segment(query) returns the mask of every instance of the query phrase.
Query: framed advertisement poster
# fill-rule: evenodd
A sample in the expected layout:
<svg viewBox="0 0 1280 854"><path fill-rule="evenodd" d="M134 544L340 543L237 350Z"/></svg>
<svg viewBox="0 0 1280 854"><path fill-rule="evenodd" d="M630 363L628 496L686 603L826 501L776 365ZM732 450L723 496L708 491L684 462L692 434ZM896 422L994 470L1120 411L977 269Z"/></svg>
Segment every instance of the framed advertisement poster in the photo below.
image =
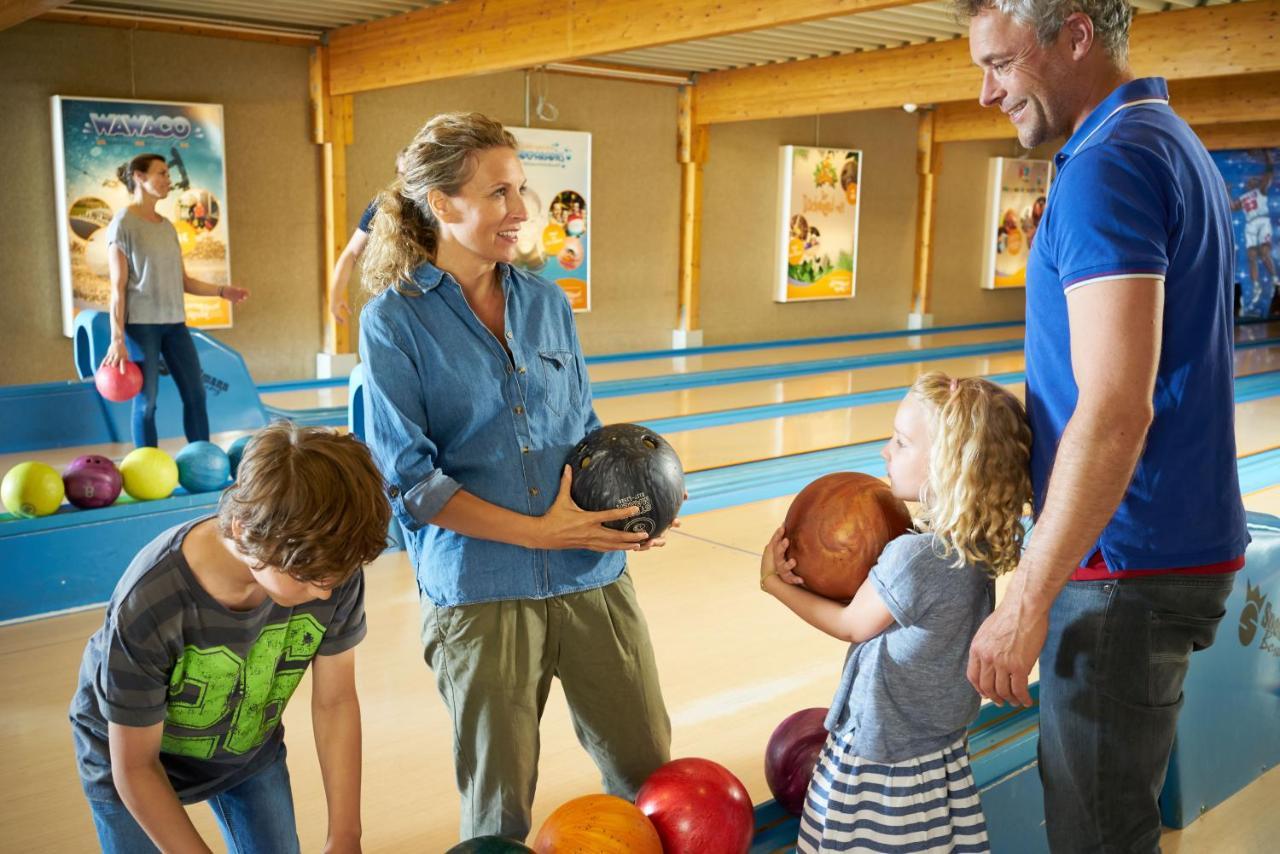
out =
<svg viewBox="0 0 1280 854"><path fill-rule="evenodd" d="M108 310L110 298L106 233L113 216L130 204L130 194L117 172L138 154L153 153L166 158L172 180L171 193L157 204L157 211L175 225L186 270L192 277L218 285L230 283L225 156L222 109L220 105L53 96L52 114L60 279L64 335L71 336L75 314L82 309ZM185 295L186 322L193 327L224 328L232 325L232 304L219 298Z"/></svg>
<svg viewBox="0 0 1280 854"><path fill-rule="evenodd" d="M1277 259L1277 245L1280 241L1280 190L1276 183L1276 171L1280 164L1280 148L1219 150L1209 152L1225 181L1230 202L1232 233L1235 245L1236 268L1234 276L1235 313L1238 318L1280 318L1280 263Z"/></svg>
<svg viewBox="0 0 1280 854"><path fill-rule="evenodd" d="M782 146L779 157L779 194L781 218L778 229L777 276L775 302L787 302L852 298L855 292L860 179L862 160L862 151L819 147Z"/></svg>
<svg viewBox="0 0 1280 854"><path fill-rule="evenodd" d="M519 142L519 155L527 180L528 218L521 227L518 237L516 264L557 284L564 290L575 313L589 311L591 306L590 271L590 222L591 133L535 128L509 128Z"/></svg>
<svg viewBox="0 0 1280 854"><path fill-rule="evenodd" d="M1035 234L1046 205L1051 175L1051 163L1046 161L997 157L990 160L985 224L982 287L989 289L1025 287L1027 264Z"/></svg>

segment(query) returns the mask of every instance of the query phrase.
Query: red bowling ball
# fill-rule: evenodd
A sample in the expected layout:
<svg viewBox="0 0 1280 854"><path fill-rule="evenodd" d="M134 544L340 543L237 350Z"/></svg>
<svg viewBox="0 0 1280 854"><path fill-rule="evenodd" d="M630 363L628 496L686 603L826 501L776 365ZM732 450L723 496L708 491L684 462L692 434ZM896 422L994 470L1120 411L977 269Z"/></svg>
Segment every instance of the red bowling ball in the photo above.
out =
<svg viewBox="0 0 1280 854"><path fill-rule="evenodd" d="M685 758L669 762L653 773L638 792L636 804L649 818L658 831L664 854L748 854L754 831L754 811L749 794L738 778L721 765L706 759Z"/></svg>
<svg viewBox="0 0 1280 854"><path fill-rule="evenodd" d="M790 715L779 724L769 739L765 760L766 781L777 803L785 810L795 815L801 815L809 784L827 738L824 722L828 710L824 708L809 708Z"/></svg>
<svg viewBox="0 0 1280 854"><path fill-rule="evenodd" d="M125 362L123 374L118 366L100 365L95 374L95 385L99 393L108 400L115 402L122 402L132 399L140 392L143 382L141 371L134 362Z"/></svg>
<svg viewBox="0 0 1280 854"><path fill-rule="evenodd" d="M104 457L95 455L86 455L75 458L67 467L62 475L66 496L71 504L82 509L92 509L108 506L116 500L122 490L122 476L112 461Z"/></svg>

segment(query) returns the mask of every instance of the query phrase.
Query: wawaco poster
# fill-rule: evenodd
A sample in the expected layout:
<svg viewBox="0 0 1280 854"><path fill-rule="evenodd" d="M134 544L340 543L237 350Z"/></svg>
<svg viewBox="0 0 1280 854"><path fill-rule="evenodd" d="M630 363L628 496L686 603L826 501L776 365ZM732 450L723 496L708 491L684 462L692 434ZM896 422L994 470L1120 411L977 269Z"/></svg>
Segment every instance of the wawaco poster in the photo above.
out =
<svg viewBox="0 0 1280 854"><path fill-rule="evenodd" d="M1280 281L1277 277L1277 241L1280 237L1280 189L1276 185L1276 170L1280 163L1280 148L1212 151L1211 155L1225 180L1231 208L1232 228L1236 251L1235 291L1236 315L1242 318L1280 317Z"/></svg>
<svg viewBox="0 0 1280 854"><path fill-rule="evenodd" d="M780 151L780 212L778 266L775 300L781 302L851 298L855 293L859 198L862 151L821 147L783 146Z"/></svg>
<svg viewBox="0 0 1280 854"><path fill-rule="evenodd" d="M590 223L591 133L535 128L510 128L519 143L519 155L527 180L526 202L529 216L519 231L517 264L559 285L566 293L574 312L590 311L591 304L590 271Z"/></svg>
<svg viewBox="0 0 1280 854"><path fill-rule="evenodd" d="M990 289L1025 287L1027 265L1035 235L1046 206L1050 180L1050 161L996 157L990 160L983 257L982 287Z"/></svg>
<svg viewBox="0 0 1280 854"><path fill-rule="evenodd" d="M119 168L141 153L153 153L166 158L172 180L172 192L157 204L157 211L175 225L187 273L196 278L219 285L230 283L224 129L221 105L53 96L52 113L60 276L64 334L71 336L75 314L82 309L108 309L110 298L106 228L115 213L130 204L130 194L118 175ZM221 329L232 324L232 306L225 300L185 295L186 318L190 326Z"/></svg>

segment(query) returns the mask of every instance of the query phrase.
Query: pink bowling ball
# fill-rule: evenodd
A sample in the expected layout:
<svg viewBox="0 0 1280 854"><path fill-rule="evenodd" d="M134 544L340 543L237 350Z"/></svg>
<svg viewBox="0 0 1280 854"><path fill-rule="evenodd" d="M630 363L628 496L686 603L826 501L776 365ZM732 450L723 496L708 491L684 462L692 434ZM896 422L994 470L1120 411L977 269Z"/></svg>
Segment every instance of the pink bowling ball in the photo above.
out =
<svg viewBox="0 0 1280 854"><path fill-rule="evenodd" d="M116 500L122 490L122 476L112 461L104 457L96 455L84 455L73 460L64 471L63 478L67 499L75 506L84 509L92 509L108 506Z"/></svg>
<svg viewBox="0 0 1280 854"><path fill-rule="evenodd" d="M95 374L95 385L100 394L109 401L122 402L132 399L140 392L143 384L142 374L137 364L133 362L124 362L124 372L117 366L100 365Z"/></svg>

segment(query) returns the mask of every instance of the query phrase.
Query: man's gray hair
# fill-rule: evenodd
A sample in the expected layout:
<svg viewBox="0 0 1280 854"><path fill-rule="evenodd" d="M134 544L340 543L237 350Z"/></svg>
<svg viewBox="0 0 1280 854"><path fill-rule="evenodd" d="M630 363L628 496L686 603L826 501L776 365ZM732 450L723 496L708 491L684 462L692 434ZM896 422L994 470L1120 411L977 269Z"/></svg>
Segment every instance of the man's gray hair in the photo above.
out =
<svg viewBox="0 0 1280 854"><path fill-rule="evenodd" d="M952 0L959 19L966 20L975 16L985 9L992 8L1032 28L1041 44L1050 44L1057 37L1066 18L1076 12L1082 12L1092 20L1096 39L1116 65L1122 65L1127 61L1128 33L1133 11L1127 0Z"/></svg>

